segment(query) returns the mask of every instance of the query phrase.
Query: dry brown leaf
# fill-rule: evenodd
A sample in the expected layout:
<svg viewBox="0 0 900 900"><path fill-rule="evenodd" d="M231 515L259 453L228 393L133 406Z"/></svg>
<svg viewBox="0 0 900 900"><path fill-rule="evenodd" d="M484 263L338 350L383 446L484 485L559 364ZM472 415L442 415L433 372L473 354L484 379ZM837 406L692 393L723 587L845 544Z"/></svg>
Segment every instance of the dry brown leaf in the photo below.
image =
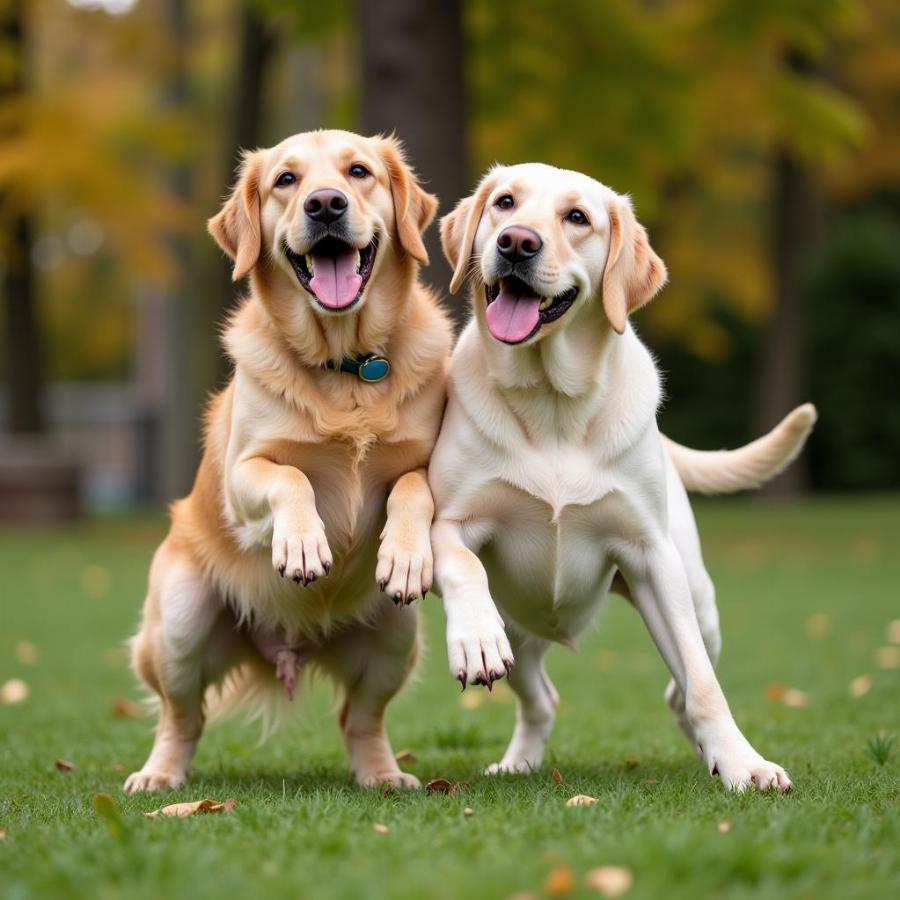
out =
<svg viewBox="0 0 900 900"><path fill-rule="evenodd" d="M826 637L830 631L831 621L830 616L824 613L817 613L810 616L806 622L806 631L808 636L812 639L822 639Z"/></svg>
<svg viewBox="0 0 900 900"><path fill-rule="evenodd" d="M620 866L602 866L590 870L585 877L585 884L589 887L607 897L620 897L629 891L633 883L633 876L630 869Z"/></svg>
<svg viewBox="0 0 900 900"><path fill-rule="evenodd" d="M463 811L464 816L469 817L475 814L475 810L469 807L465 807Z"/></svg>
<svg viewBox="0 0 900 900"><path fill-rule="evenodd" d="M653 779L647 778L649 779L643 779L643 784L648 785L654 785L658 783L658 779Z"/></svg>
<svg viewBox="0 0 900 900"><path fill-rule="evenodd" d="M765 688L764 695L767 700L774 701L778 701L782 700L787 689L783 683L775 682L770 684Z"/></svg>
<svg viewBox="0 0 900 900"><path fill-rule="evenodd" d="M5 828L0 828L0 842L1 842L5 841L7 836L7 832Z"/></svg>
<svg viewBox="0 0 900 900"><path fill-rule="evenodd" d="M729 833L732 827L732 823L728 820L723 820L718 823L717 828L718 832L724 834Z"/></svg>
<svg viewBox="0 0 900 900"><path fill-rule="evenodd" d="M876 649L875 660L876 666L881 669L893 669L900 668L900 646L884 646Z"/></svg>
<svg viewBox="0 0 900 900"><path fill-rule="evenodd" d="M382 834L386 834L390 831L389 827L382 823L373 823L372 828L376 833Z"/></svg>
<svg viewBox="0 0 900 900"><path fill-rule="evenodd" d="M873 681L871 676L867 674L862 674L852 679L849 685L849 693L852 698L860 698L869 692L872 686Z"/></svg>
<svg viewBox="0 0 900 900"><path fill-rule="evenodd" d="M575 888L575 877L570 867L564 864L559 864L552 869L545 880L544 889L547 895L551 897L560 897L567 896L573 892Z"/></svg>
<svg viewBox="0 0 900 900"><path fill-rule="evenodd" d="M73 771L78 768L75 763L65 759L60 758L55 761L55 766L58 771L65 772Z"/></svg>
<svg viewBox="0 0 900 900"><path fill-rule="evenodd" d="M28 686L22 679L14 678L5 682L0 690L0 701L4 705L14 705L23 702L27 699L29 691Z"/></svg>
<svg viewBox="0 0 900 900"><path fill-rule="evenodd" d="M586 806L590 806L596 803L597 799L587 795L580 794L569 798L566 802L566 807Z"/></svg>
<svg viewBox="0 0 900 900"><path fill-rule="evenodd" d="M17 661L24 665L33 665L37 662L38 654L36 646L32 643L24 640L16 641L14 652Z"/></svg>
<svg viewBox="0 0 900 900"><path fill-rule="evenodd" d="M552 778L555 784L559 785L563 783L564 779L560 771L556 768L554 768L552 774Z"/></svg>
<svg viewBox="0 0 900 900"><path fill-rule="evenodd" d="M395 759L399 762L406 762L413 763L417 762L417 758L413 752L410 749L406 748L399 751L395 754Z"/></svg>
<svg viewBox="0 0 900 900"><path fill-rule="evenodd" d="M896 619L888 623L886 630L886 637L888 642L894 644L900 644L900 619Z"/></svg>
<svg viewBox="0 0 900 900"><path fill-rule="evenodd" d="M160 809L144 813L145 817L155 817L159 815L170 817L188 817L196 814L216 812L231 812L237 804L233 798L222 802L215 801L208 799L171 804Z"/></svg>
<svg viewBox="0 0 900 900"><path fill-rule="evenodd" d="M144 711L140 705L127 698L118 697L114 700L112 708L112 714L117 717L122 718L139 718L143 716Z"/></svg>
<svg viewBox="0 0 900 900"><path fill-rule="evenodd" d="M787 706L794 708L802 708L808 706L811 700L810 696L807 692L794 688L787 688L784 693L783 698L783 703Z"/></svg>
<svg viewBox="0 0 900 900"><path fill-rule="evenodd" d="M429 781L426 785L426 793L436 793L455 794L458 789L458 785L454 784L443 778L439 778Z"/></svg>

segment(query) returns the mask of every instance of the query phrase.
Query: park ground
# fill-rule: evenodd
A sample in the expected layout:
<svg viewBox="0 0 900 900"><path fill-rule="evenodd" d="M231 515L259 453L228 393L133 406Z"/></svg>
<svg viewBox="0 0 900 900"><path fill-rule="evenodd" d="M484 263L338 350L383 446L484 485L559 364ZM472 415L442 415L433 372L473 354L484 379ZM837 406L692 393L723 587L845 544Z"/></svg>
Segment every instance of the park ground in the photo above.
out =
<svg viewBox="0 0 900 900"><path fill-rule="evenodd" d="M0 898L161 898L507 898L513 895L599 897L584 880L598 866L619 866L631 872L631 898L883 898L900 896L900 747L888 739L900 726L900 624L900 548L900 497L814 498L795 505L770 505L753 498L697 504L708 564L718 589L724 639L720 676L738 722L761 752L789 768L797 787L791 795L729 794L702 769L661 700L666 673L634 611L616 597L576 654L554 648L548 666L563 698L545 766L526 777L487 778L479 771L501 755L515 715L509 688L459 690L446 669L439 601L430 595L422 607L427 649L416 680L389 709L394 750L409 749L416 759L404 764L424 781L441 777L461 786L452 794L362 792L351 784L328 689L324 684L299 706L294 721L260 746L258 728L236 720L211 728L200 745L191 782L176 795L125 797L120 788L126 773L140 766L150 746L152 721L131 715L138 693L122 645L137 621L149 558L166 525L162 512L94 519L74 530L0 531L0 682L9 701L27 687L25 700L0 706ZM237 801L233 812L178 819L142 816L166 802L206 798ZM567 807L566 800L579 793L595 798L592 806ZM71 761L76 768L60 772L57 760Z"/></svg>

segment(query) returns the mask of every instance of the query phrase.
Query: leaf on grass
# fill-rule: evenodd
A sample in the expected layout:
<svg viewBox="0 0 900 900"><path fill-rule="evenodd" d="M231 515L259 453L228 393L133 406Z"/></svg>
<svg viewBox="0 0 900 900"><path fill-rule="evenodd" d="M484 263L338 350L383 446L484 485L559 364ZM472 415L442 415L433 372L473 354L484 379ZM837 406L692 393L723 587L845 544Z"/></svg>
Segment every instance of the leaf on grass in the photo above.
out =
<svg viewBox="0 0 900 900"><path fill-rule="evenodd" d="M455 784L443 778L439 778L429 781L426 785L426 793L440 793L454 795L458 792L459 784Z"/></svg>
<svg viewBox="0 0 900 900"><path fill-rule="evenodd" d="M590 806L596 803L597 799L588 795L579 794L569 798L566 802L566 807Z"/></svg>
<svg viewBox="0 0 900 900"><path fill-rule="evenodd" d="M900 668L900 646L885 646L876 649L875 660L876 666L881 669L895 669Z"/></svg>
<svg viewBox="0 0 900 900"><path fill-rule="evenodd" d="M20 664L27 665L34 665L37 661L38 654L36 646L30 642L25 640L21 640L16 642L14 651L16 659Z"/></svg>
<svg viewBox="0 0 900 900"><path fill-rule="evenodd" d="M630 869L620 866L602 866L590 870L585 877L585 884L589 887L606 897L620 897L629 891L633 883L633 876Z"/></svg>
<svg viewBox="0 0 900 900"><path fill-rule="evenodd" d="M1 842L5 841L7 836L7 832L5 828L0 828L0 842Z"/></svg>
<svg viewBox="0 0 900 900"><path fill-rule="evenodd" d="M469 807L465 807L463 811L463 815L467 817L474 815L475 811L475 810Z"/></svg>
<svg viewBox="0 0 900 900"><path fill-rule="evenodd" d="M563 783L564 781L563 775L561 773L558 768L554 768L552 774L552 778L555 784L559 785Z"/></svg>
<svg viewBox="0 0 900 900"><path fill-rule="evenodd" d="M894 644L900 644L900 619L896 619L888 623L886 630L887 642Z"/></svg>
<svg viewBox="0 0 900 900"><path fill-rule="evenodd" d="M372 828L376 833L382 834L386 834L390 831L389 827L382 823L373 823Z"/></svg>
<svg viewBox="0 0 900 900"><path fill-rule="evenodd" d="M862 674L852 679L849 685L849 693L852 698L860 698L869 692L872 686L873 681L871 676L867 674Z"/></svg>
<svg viewBox="0 0 900 900"><path fill-rule="evenodd" d="M109 832L112 836L117 838L121 837L125 829L125 824L118 806L113 798L109 795L105 793L96 793L93 798L93 806L96 813L104 822Z"/></svg>
<svg viewBox="0 0 900 900"><path fill-rule="evenodd" d="M730 832L732 827L732 823L728 820L722 820L718 823L717 827L718 833L725 834Z"/></svg>
<svg viewBox="0 0 900 900"><path fill-rule="evenodd" d="M60 758L55 761L55 768L61 772L70 772L76 770L77 766L74 762Z"/></svg>
<svg viewBox="0 0 900 900"><path fill-rule="evenodd" d="M228 799L224 802L214 801L210 799L202 799L197 801L175 803L156 810L144 813L145 817L155 817L159 815L171 817L186 817L204 813L231 812L237 803L234 799Z"/></svg>
<svg viewBox="0 0 900 900"><path fill-rule="evenodd" d="M810 616L806 622L806 631L809 638L814 639L822 639L826 637L830 631L831 621L830 616L824 613L817 613Z"/></svg>
<svg viewBox="0 0 900 900"><path fill-rule="evenodd" d="M14 678L5 682L0 690L0 701L4 705L14 705L23 702L28 696L29 691L28 686L22 679Z"/></svg>
<svg viewBox="0 0 900 900"><path fill-rule="evenodd" d="M124 718L139 718L143 716L144 711L140 705L127 698L119 697L114 700L112 707L112 713L115 717Z"/></svg>
<svg viewBox="0 0 900 900"><path fill-rule="evenodd" d="M412 764L417 762L417 757L410 749L406 748L399 751L395 754L395 759L399 762L408 762Z"/></svg>
<svg viewBox="0 0 900 900"><path fill-rule="evenodd" d="M550 897L560 897L567 896L573 892L575 888L575 877L570 867L564 864L559 864L552 869L545 880L544 887L546 894Z"/></svg>
<svg viewBox="0 0 900 900"><path fill-rule="evenodd" d="M648 785L654 785L658 783L658 779L646 778L648 779L643 779L643 784Z"/></svg>
<svg viewBox="0 0 900 900"><path fill-rule="evenodd" d="M811 698L807 692L794 688L787 688L784 693L782 700L785 705L794 708L801 708L806 707L810 704Z"/></svg>
<svg viewBox="0 0 900 900"><path fill-rule="evenodd" d="M770 684L765 688L764 695L767 700L778 702L783 699L787 687L783 683L775 682Z"/></svg>

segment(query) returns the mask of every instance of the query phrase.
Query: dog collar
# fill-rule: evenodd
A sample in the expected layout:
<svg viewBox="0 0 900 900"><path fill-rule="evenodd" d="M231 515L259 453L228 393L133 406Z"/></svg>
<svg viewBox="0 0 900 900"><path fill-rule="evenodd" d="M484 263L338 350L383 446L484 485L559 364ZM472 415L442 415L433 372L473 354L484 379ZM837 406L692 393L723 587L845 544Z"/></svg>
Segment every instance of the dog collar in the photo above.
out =
<svg viewBox="0 0 900 900"><path fill-rule="evenodd" d="M382 381L390 374L391 366L387 359L376 354L359 354L354 357L345 357L339 361L330 359L325 362L324 367L331 371L339 371L354 374L361 380L368 383L376 383Z"/></svg>

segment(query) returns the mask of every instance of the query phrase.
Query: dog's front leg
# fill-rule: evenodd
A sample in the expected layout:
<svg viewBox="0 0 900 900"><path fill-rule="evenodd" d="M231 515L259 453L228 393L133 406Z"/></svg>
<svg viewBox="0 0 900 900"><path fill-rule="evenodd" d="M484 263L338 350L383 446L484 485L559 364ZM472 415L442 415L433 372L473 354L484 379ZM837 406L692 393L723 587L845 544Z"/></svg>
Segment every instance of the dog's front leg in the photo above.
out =
<svg viewBox="0 0 900 900"><path fill-rule="evenodd" d="M489 593L487 575L478 557L463 541L459 522L438 519L432 527L432 541L435 557L435 572L438 589L442 595L447 622L447 642L450 671L461 683L464 690L468 682L489 686L511 669L514 659L503 621Z"/></svg>
<svg viewBox="0 0 900 900"><path fill-rule="evenodd" d="M433 561L430 532L434 511L434 503L424 469L417 469L402 476L395 482L388 497L386 524L380 536L380 545L376 570L376 580L381 590L397 604L408 604L425 595L431 586L433 578Z"/></svg>
<svg viewBox="0 0 900 900"><path fill-rule="evenodd" d="M686 716L711 774L718 774L727 788L742 791L752 785L765 789L790 790L791 781L783 768L766 760L755 751L736 725L703 642L681 557L671 539L661 538L647 547L631 548L622 554L621 568L640 612L685 699Z"/></svg>
<svg viewBox="0 0 900 900"><path fill-rule="evenodd" d="M249 457L238 462L231 471L229 497L234 510L244 524L265 523L271 531L272 562L275 569L282 577L288 577L304 586L329 573L332 565L332 556L326 537L323 523L316 509L314 492L307 476L295 467L278 464L262 457Z"/></svg>

